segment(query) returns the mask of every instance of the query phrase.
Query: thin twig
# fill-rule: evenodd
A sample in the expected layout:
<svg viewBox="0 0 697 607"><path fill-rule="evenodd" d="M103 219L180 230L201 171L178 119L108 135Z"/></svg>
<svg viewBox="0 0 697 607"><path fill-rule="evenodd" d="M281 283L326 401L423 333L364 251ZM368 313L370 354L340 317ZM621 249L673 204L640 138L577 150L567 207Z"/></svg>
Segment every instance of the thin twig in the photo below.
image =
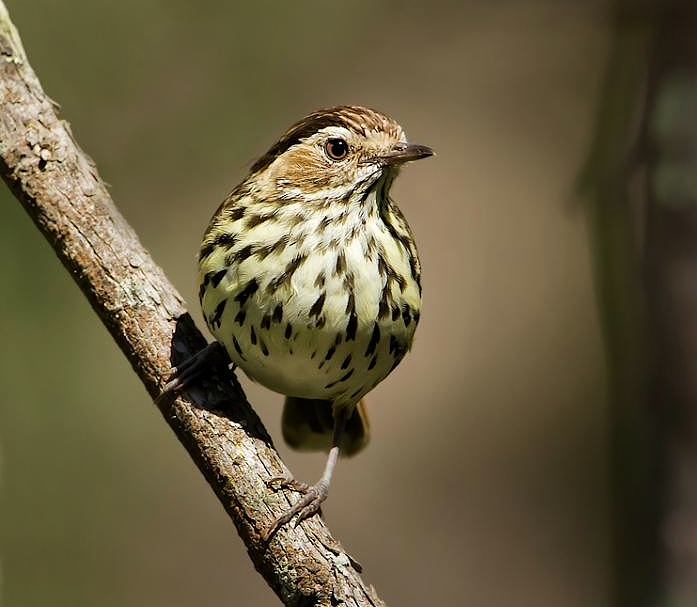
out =
<svg viewBox="0 0 697 607"><path fill-rule="evenodd" d="M172 368L205 346L205 340L193 324L181 298L116 209L93 163L76 144L66 123L58 118L55 105L45 94L27 60L18 35L1 0L0 2L0 168L6 182L39 228L132 365L151 396L158 396ZM383 605L373 589L361 580L356 562L345 554L318 516L295 527L284 528L266 545L260 534L288 504L288 494L270 489L267 480L288 474L259 419L249 405L236 380L220 358L208 378L179 397L159 404L164 417L189 453L231 517L257 569L286 605ZM232 602L238 604L241 597L232 597Z"/></svg>

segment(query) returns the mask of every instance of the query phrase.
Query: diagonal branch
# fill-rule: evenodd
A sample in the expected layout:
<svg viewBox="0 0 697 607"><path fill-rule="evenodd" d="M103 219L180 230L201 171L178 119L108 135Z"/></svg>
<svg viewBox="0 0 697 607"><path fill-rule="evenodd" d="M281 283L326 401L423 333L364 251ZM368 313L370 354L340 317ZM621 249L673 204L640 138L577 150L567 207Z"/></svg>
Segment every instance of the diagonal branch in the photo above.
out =
<svg viewBox="0 0 697 607"><path fill-rule="evenodd" d="M116 209L93 163L76 144L66 123L58 118L55 104L45 94L27 59L4 4L0 1L0 168L3 178L39 228L124 353L151 396L158 395L171 369L206 345L186 310L182 299L140 243L136 235ZM221 357L213 363L210 377L177 398L159 405L164 417L211 486L235 524L255 566L286 605L383 605L373 589L360 580L359 567L340 547L318 516L295 528L284 528L266 545L260 534L289 503L285 493L275 493L266 485L269 478L288 475L264 427L247 402L241 388Z"/></svg>

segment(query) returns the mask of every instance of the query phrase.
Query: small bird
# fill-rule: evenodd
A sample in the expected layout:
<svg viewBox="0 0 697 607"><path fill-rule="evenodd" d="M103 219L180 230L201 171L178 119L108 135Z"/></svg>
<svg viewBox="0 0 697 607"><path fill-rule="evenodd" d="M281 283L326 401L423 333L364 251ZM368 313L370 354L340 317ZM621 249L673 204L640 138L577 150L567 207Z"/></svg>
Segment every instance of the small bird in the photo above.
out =
<svg viewBox="0 0 697 607"><path fill-rule="evenodd" d="M361 399L397 366L410 348L421 311L421 267L411 229L390 196L390 187L403 163L434 155L430 147L408 143L401 125L379 111L357 106L341 106L313 112L292 126L252 167L244 180L234 188L214 214L204 235L199 255L200 301L206 324L216 339L224 346L234 364L255 381L287 397L282 418L283 437L293 448L329 450L326 466L321 479L312 486L290 480L283 484L305 494L275 521L266 533L267 537L297 515L296 523L317 513L326 496L338 455L352 455L364 447L368 439L367 417Z"/></svg>

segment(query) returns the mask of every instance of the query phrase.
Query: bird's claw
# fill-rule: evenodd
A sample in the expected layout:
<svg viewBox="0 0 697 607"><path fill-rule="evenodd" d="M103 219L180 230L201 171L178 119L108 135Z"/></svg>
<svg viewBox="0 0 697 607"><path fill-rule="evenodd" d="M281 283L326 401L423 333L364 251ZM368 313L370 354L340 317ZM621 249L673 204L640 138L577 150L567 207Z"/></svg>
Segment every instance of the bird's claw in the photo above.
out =
<svg viewBox="0 0 697 607"><path fill-rule="evenodd" d="M290 489L290 490L305 494L312 486L308 484L295 479L281 476L279 477L274 477L266 481L267 486L275 491L283 489Z"/></svg>
<svg viewBox="0 0 697 607"><path fill-rule="evenodd" d="M164 386L162 391L155 401L158 404L169 397L178 394L187 387L200 376L202 370L211 357L222 351L225 356L229 358L225 349L221 343L216 341L211 343L188 359L172 369L167 382Z"/></svg>
<svg viewBox="0 0 697 607"><path fill-rule="evenodd" d="M314 485L311 485L282 477L275 477L266 483L270 485L275 484L281 488L289 488L303 494L301 498L273 521L271 525L261 534L264 541L269 541L281 527L290 522L293 517L297 517L293 525L295 527L301 522L320 512L322 503L325 501L328 495L328 483L321 481Z"/></svg>

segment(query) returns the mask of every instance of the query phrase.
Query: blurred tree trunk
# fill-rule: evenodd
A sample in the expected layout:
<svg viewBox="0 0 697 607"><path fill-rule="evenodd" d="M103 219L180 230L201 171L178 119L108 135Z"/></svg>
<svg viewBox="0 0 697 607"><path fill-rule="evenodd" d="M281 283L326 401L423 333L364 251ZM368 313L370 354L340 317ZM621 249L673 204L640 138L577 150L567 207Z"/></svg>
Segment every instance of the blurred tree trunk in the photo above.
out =
<svg viewBox="0 0 697 607"><path fill-rule="evenodd" d="M648 400L656 421L661 450L659 469L662 492L660 497L661 521L659 540L663 604L697 606L697 5L693 1L665 5L659 22L648 79L648 106L644 124L647 210L644 284L646 289L650 370Z"/></svg>
<svg viewBox="0 0 697 607"><path fill-rule="evenodd" d="M619 3L615 16L613 42L586 181L592 188L589 218L594 243L596 278L608 358L611 405L611 441L615 561L613 603L616 607L697 606L697 33L697 3L657 1L653 3Z"/></svg>

